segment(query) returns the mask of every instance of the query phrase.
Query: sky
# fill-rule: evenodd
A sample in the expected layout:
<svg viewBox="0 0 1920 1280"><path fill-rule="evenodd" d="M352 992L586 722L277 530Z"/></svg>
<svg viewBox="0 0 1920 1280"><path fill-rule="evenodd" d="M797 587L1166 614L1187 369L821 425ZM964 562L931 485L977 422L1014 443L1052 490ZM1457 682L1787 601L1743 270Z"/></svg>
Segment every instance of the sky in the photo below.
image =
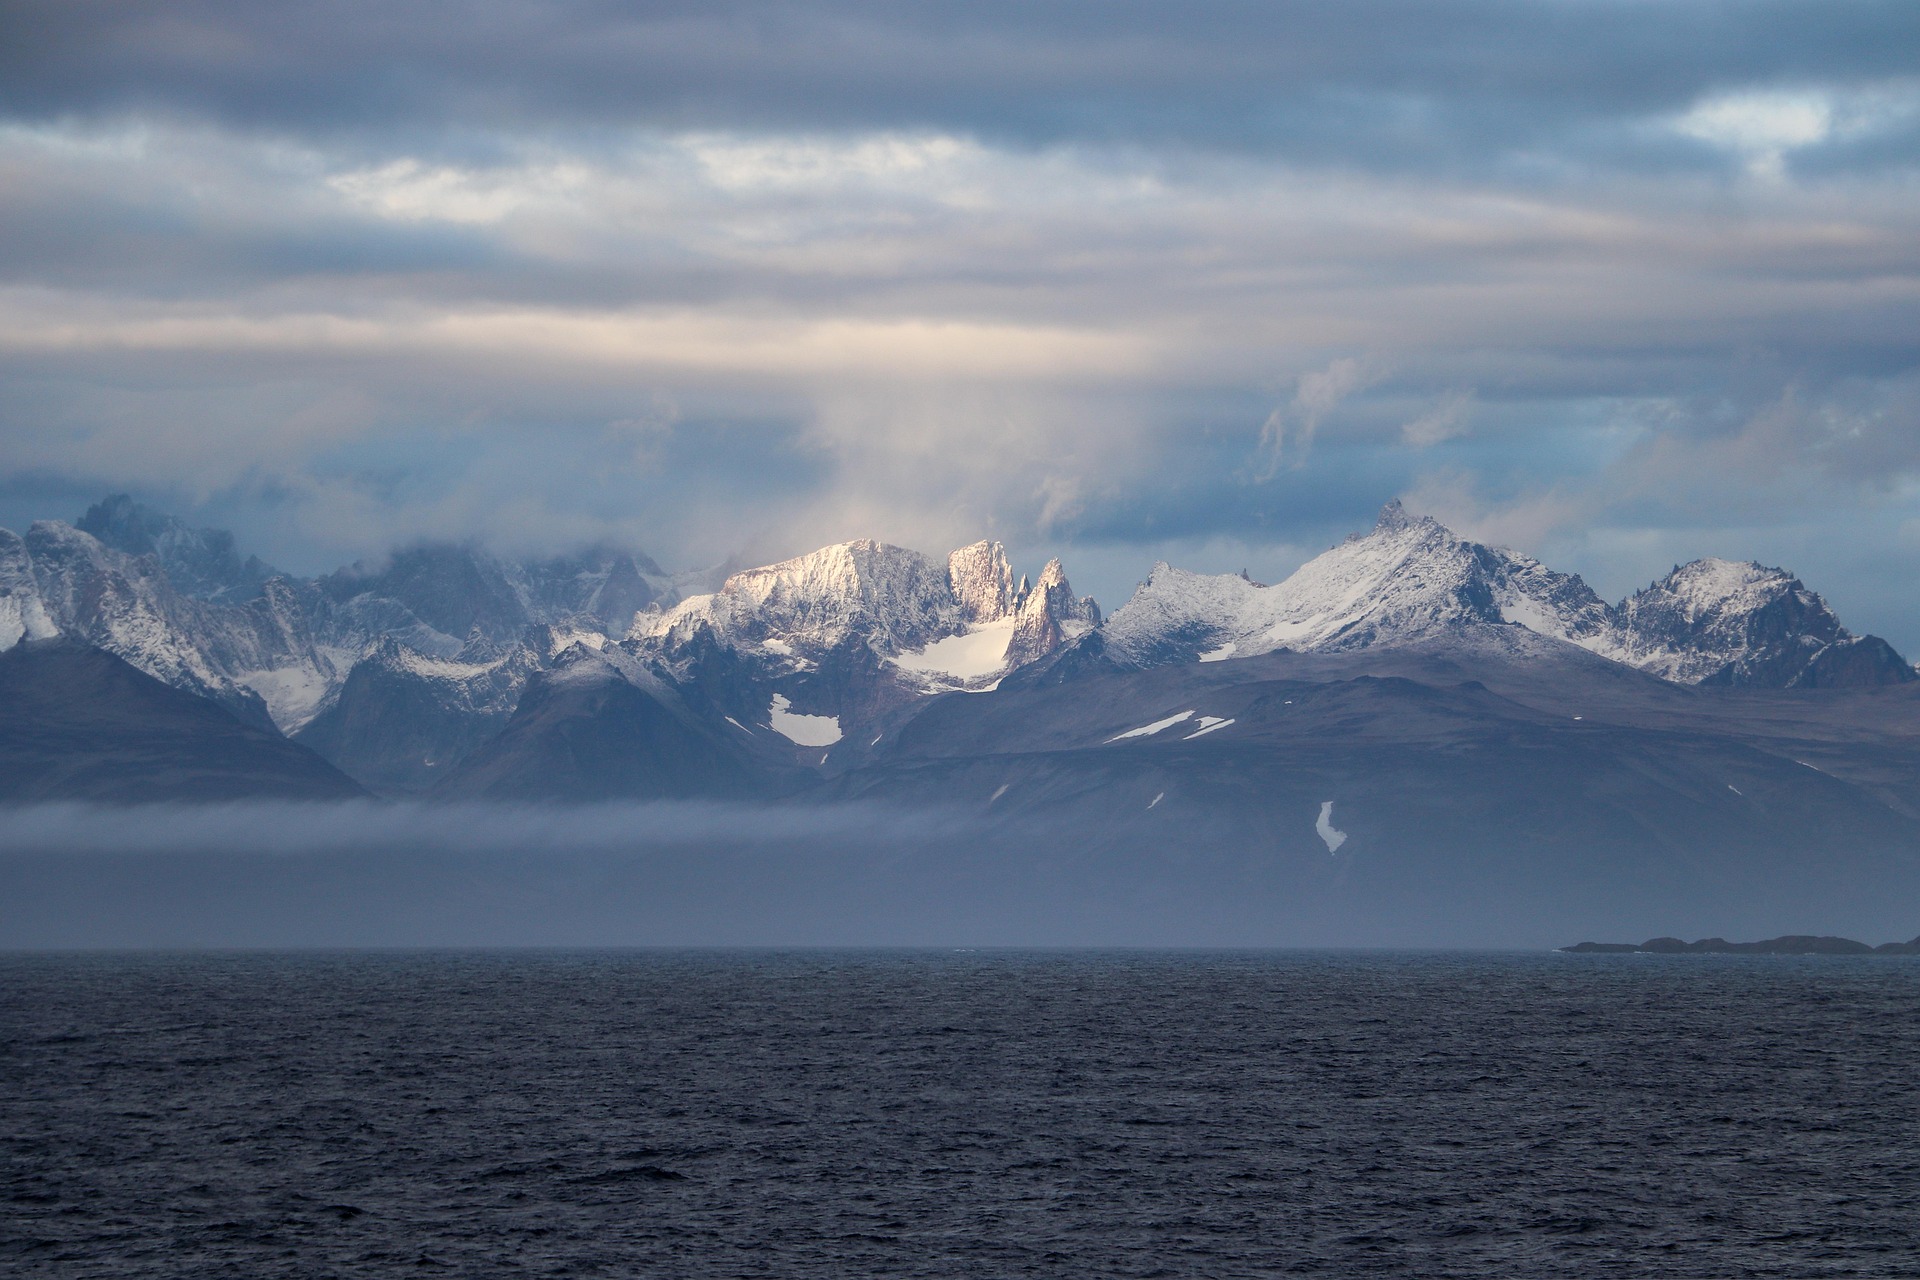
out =
<svg viewBox="0 0 1920 1280"><path fill-rule="evenodd" d="M311 573L418 538L479 538L507 553L622 539L673 567L776 558L859 536L935 551L995 536L1028 573L1053 554L1110 609L1157 560L1274 581L1399 498L1471 535L1535 554L1617 598L1678 562L1709 554L1787 565L1830 598L1848 625L1920 647L1920 5L1829 0L1302 0L1296 3L454 3L0 0L0 526L68 517L112 491L224 528L280 567Z"/></svg>

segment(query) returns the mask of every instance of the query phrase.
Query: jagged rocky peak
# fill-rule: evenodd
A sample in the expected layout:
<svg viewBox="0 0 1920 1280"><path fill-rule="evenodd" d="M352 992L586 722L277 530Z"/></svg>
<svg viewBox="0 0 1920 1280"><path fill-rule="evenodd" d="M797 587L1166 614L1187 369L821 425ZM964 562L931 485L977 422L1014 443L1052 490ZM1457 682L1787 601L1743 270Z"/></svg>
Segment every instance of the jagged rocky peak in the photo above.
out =
<svg viewBox="0 0 1920 1280"><path fill-rule="evenodd" d="M577 624L549 624L531 626L522 638L522 647L546 660L551 660L576 645L583 645L590 649L599 650L616 641L605 634L592 628Z"/></svg>
<svg viewBox="0 0 1920 1280"><path fill-rule="evenodd" d="M667 613L640 615L626 646L686 685L700 685L706 697L741 724L765 726L805 747L814 728L793 718L833 720L836 736L854 737L933 691L991 689L1010 666L1043 654L1099 625L1097 606L1075 596L1056 562L1029 591L1018 591L1003 545L988 539L956 550L940 561L890 544L862 540L829 546L777 564L734 573L712 594L689 598Z"/></svg>
<svg viewBox="0 0 1920 1280"><path fill-rule="evenodd" d="M1913 669L1880 637L1854 635L1842 626L1828 603L1787 570L1745 561L1705 558L1675 567L1669 574L1627 598L1617 609L1626 661L1680 682L1785 687L1898 683L1915 679Z"/></svg>
<svg viewBox="0 0 1920 1280"><path fill-rule="evenodd" d="M540 656L525 645L505 647L477 633L455 658L416 651L394 635L383 636L353 665L333 697L295 733L296 739L375 792L399 794L420 791L432 785L470 752L505 726L528 680L541 666Z"/></svg>
<svg viewBox="0 0 1920 1280"><path fill-rule="evenodd" d="M1014 628L1004 655L1004 667L1011 669L1036 661L1097 628L1103 619L1092 597L1075 597L1060 561L1056 558L1049 561L1035 584L1021 602Z"/></svg>
<svg viewBox="0 0 1920 1280"><path fill-rule="evenodd" d="M107 546L132 556L155 556L176 591L199 598L239 602L256 596L276 571L255 556L240 556L230 531L191 528L178 518L149 508L120 493L93 505L75 522L75 526Z"/></svg>
<svg viewBox="0 0 1920 1280"><path fill-rule="evenodd" d="M319 579L326 597L341 605L358 605L371 631L397 630L402 624L387 617L394 610L377 608L376 602L388 602L446 639L454 650L476 626L495 638L506 640L517 636L532 619L505 566L493 556L472 544L423 543L400 549L382 560L360 562ZM431 647L427 639L409 637L409 642L422 649Z"/></svg>
<svg viewBox="0 0 1920 1280"><path fill-rule="evenodd" d="M114 654L165 683L215 700L253 724L270 724L265 702L239 678L259 652L258 619L249 609L187 597L174 590L156 556L123 553L63 521L40 521L32 525L21 542L45 624L64 634Z"/></svg>
<svg viewBox="0 0 1920 1280"><path fill-rule="evenodd" d="M1629 604L1640 601L1636 608L1665 607L1678 610L1688 622L1741 614L1750 614L1791 595L1803 613L1831 615L1823 600L1786 570L1749 561L1734 561L1708 556L1673 568L1668 574L1629 598Z"/></svg>
<svg viewBox="0 0 1920 1280"><path fill-rule="evenodd" d="M1411 514L1398 500L1385 505L1371 530L1346 539L1270 589L1233 575L1197 575L1161 565L1106 625L1104 651L1123 664L1148 665L1249 656L1281 649L1323 651L1412 645L1509 643L1514 637L1568 642L1602 656L1683 683L1722 683L1774 687L1905 682L1915 671L1883 640L1847 633L1823 600L1786 571L1747 562L1703 560L1681 567L1616 607L1606 604L1579 576L1557 572L1531 557L1462 539L1434 518Z"/></svg>
<svg viewBox="0 0 1920 1280"><path fill-rule="evenodd" d="M1348 536L1347 542L1361 541L1370 536L1402 534L1411 531L1453 537L1452 532L1431 516L1425 515L1415 516L1408 512L1400 499L1396 498L1386 503L1379 513L1370 534L1357 532Z"/></svg>
<svg viewBox="0 0 1920 1280"><path fill-rule="evenodd" d="M640 612L671 602L676 597L671 576L645 555L602 544L575 553L528 563L522 572L531 613L550 619L584 616L595 620L604 634L615 636L625 635Z"/></svg>
<svg viewBox="0 0 1920 1280"><path fill-rule="evenodd" d="M967 620L973 623L986 623L1002 619L1014 611L1026 586L1024 577L1017 594L1010 565L1000 542L983 540L950 552L948 559L948 573L951 590Z"/></svg>
<svg viewBox="0 0 1920 1280"><path fill-rule="evenodd" d="M729 640L826 651L856 636L886 656L909 651L963 628L966 622L950 586L948 568L917 552L869 539L833 545L777 564L735 573L711 596L693 598L655 620L642 619L649 635L669 635L707 622Z"/></svg>

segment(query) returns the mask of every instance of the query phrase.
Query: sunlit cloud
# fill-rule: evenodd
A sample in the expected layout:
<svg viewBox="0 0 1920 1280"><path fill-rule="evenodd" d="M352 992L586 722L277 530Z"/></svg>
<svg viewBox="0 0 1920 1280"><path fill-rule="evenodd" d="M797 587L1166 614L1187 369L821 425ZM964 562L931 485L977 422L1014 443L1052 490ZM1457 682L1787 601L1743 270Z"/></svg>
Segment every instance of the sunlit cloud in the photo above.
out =
<svg viewBox="0 0 1920 1280"><path fill-rule="evenodd" d="M1920 113L1920 88L1910 85L1888 85L1841 93L1821 89L1744 91L1704 98L1674 122L1679 133L1728 150L1742 157L1749 175L1762 180L1779 181L1785 176L1787 160L1793 153L1834 140L1856 140L1909 122Z"/></svg>
<svg viewBox="0 0 1920 1280"><path fill-rule="evenodd" d="M563 164L502 172L465 170L443 165L430 166L408 157L373 168L332 175L324 183L355 205L382 217L411 221L439 221L488 226L536 203L576 202L589 177L588 170L580 164Z"/></svg>

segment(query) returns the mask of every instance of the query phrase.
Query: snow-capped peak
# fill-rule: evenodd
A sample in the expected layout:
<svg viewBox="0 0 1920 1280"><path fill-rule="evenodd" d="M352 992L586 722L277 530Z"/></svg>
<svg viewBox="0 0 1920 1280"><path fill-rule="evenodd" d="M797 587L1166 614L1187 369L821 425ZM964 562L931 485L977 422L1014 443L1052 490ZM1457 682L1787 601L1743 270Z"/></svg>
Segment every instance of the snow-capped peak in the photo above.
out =
<svg viewBox="0 0 1920 1280"><path fill-rule="evenodd" d="M1751 561L1733 561L1708 556L1674 568L1664 579L1646 589L1634 598L1664 595L1692 621L1718 614L1753 612L1790 591L1800 593L1807 604L1818 598L1784 569L1766 567Z"/></svg>
<svg viewBox="0 0 1920 1280"><path fill-rule="evenodd" d="M1909 671L1885 643L1872 637L1855 637L1841 625L1827 602L1786 570L1745 561L1706 558L1676 567L1665 577L1628 597L1617 609L1624 661L1677 681L1792 686L1874 675L1885 680L1907 679Z"/></svg>
<svg viewBox="0 0 1920 1280"><path fill-rule="evenodd" d="M191 528L177 518L146 507L124 494L110 496L89 508L76 523L76 527L112 549L134 556L153 555L175 590L189 596L238 602L255 597L275 571L256 557L239 555L233 535L225 530Z"/></svg>
<svg viewBox="0 0 1920 1280"><path fill-rule="evenodd" d="M1527 557L1465 541L1432 517L1412 515L1397 501L1388 503L1369 532L1352 535L1273 587L1260 586L1239 575L1198 575L1160 566L1107 625L1108 650L1139 663L1250 656L1282 649L1333 650L1408 643L1474 626L1499 626L1518 621L1539 632L1580 643L1603 630L1607 606L1576 577L1554 573Z"/></svg>
<svg viewBox="0 0 1920 1280"><path fill-rule="evenodd" d="M1517 627L1677 681L1789 686L1901 682L1915 678L1913 670L1882 640L1847 633L1822 599L1786 571L1749 562L1705 558L1683 566L1615 607L1605 603L1578 576L1556 572L1531 557L1461 539L1432 517L1412 515L1397 501L1388 503L1369 532L1352 535L1274 587L1261 587L1237 576L1192 574L1160 565L1106 626L1106 651L1125 662L1143 665L1251 656L1281 649L1324 651L1498 637L1488 627Z"/></svg>
<svg viewBox="0 0 1920 1280"><path fill-rule="evenodd" d="M704 623L728 640L781 651L832 649L857 636L885 657L908 651L964 628L966 617L950 586L948 568L919 553L868 539L829 546L774 565L734 573L712 596L691 598L665 614L638 617L633 634L639 639L669 637Z"/></svg>
<svg viewBox="0 0 1920 1280"><path fill-rule="evenodd" d="M1386 503L1378 514L1375 524L1370 534L1350 534L1346 541L1350 542L1361 541L1370 536L1399 534L1417 526L1425 531L1437 530L1450 536L1450 531L1430 516L1415 516L1409 513L1400 499L1396 498Z"/></svg>

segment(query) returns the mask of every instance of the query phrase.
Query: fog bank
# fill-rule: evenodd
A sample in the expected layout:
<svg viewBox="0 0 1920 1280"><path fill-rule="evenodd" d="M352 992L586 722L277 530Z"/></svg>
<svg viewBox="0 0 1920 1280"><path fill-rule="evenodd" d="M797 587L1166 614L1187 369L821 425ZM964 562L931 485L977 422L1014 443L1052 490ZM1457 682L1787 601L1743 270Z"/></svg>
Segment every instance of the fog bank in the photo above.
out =
<svg viewBox="0 0 1920 1280"><path fill-rule="evenodd" d="M1653 935L1764 937L1793 932L1845 934L1876 942L1914 935L1913 884L1836 883L1821 891L1758 884L1752 893L1666 895L1624 879L1614 894L1571 893L1549 879L1498 882L1437 848L1419 880L1378 876L1334 858L1309 867L1215 838L1137 840L1037 819L991 824L961 815L862 808L625 804L563 808L367 803L325 805L254 803L199 808L56 805L12 809L0 825L0 949L649 946L1353 946L1548 948L1590 938L1637 941Z"/></svg>

